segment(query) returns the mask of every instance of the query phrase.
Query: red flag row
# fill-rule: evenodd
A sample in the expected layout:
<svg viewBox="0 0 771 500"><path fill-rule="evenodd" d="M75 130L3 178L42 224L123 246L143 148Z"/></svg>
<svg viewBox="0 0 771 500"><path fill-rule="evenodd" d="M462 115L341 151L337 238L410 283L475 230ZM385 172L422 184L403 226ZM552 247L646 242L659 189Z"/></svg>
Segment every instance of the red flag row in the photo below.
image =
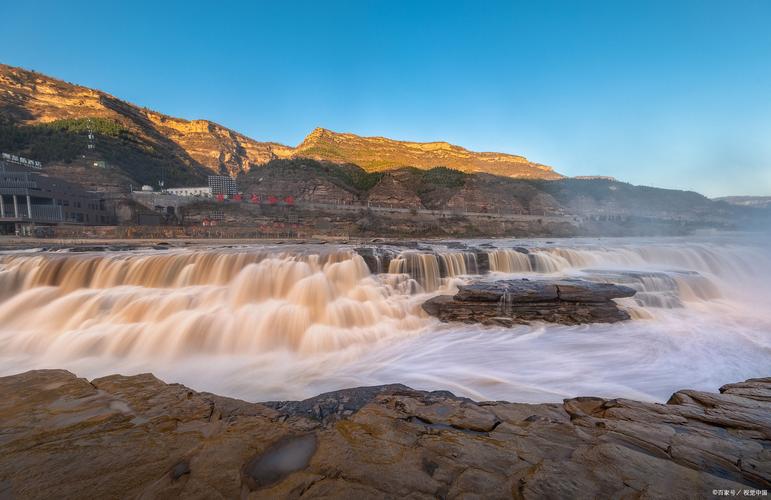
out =
<svg viewBox="0 0 771 500"><path fill-rule="evenodd" d="M287 205L293 205L295 200L293 196L287 196L282 199L278 197L270 195L266 199L267 204L274 205L280 202L282 202ZM259 195L252 193L249 199L251 203L256 204L261 204L261 198ZM243 201L243 195L239 193L232 196L232 200L238 202ZM225 199L225 195L221 194L217 194L215 199L219 202L223 202Z"/></svg>

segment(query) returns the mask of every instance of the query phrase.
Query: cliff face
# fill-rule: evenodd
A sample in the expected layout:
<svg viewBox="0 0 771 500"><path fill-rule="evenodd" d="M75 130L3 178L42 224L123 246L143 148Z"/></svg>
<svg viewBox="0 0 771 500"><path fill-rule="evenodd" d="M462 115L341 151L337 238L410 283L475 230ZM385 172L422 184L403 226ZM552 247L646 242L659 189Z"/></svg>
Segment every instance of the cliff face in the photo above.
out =
<svg viewBox="0 0 771 500"><path fill-rule="evenodd" d="M189 121L171 117L156 113L146 112L146 116L160 132L182 148L189 156L202 165L212 170L229 175L234 176L249 169L253 165L264 164L275 157L273 150L276 144L260 142L254 140L208 120L197 120Z"/></svg>
<svg viewBox="0 0 771 500"><path fill-rule="evenodd" d="M155 169L168 168L173 180L184 182L202 181L206 173L222 173L234 176L273 159L306 158L357 165L369 172L412 166L422 169L444 166L467 172L487 172L502 176L533 179L553 179L562 177L549 167L533 163L522 157L499 153L477 153L444 142L416 143L397 141L379 137L368 138L316 129L296 148L270 142L259 142L208 120L185 120L169 116L130 104L104 92L58 80L38 73L0 64L0 120L16 125L31 127L47 126L70 131L77 127L81 135L72 139L82 139L84 124L77 120L98 119L112 127L118 127L120 144L113 144L104 139L94 153L101 159L108 159L138 181L149 182L150 177L160 177L159 172L141 171L135 164L156 164ZM82 161L80 155L59 155L53 150L50 160ZM11 152L22 154L32 146L23 142L10 144ZM122 148L129 148L138 157L127 160Z"/></svg>
<svg viewBox="0 0 771 500"><path fill-rule="evenodd" d="M411 172L407 170L399 170L385 174L375 186L367 193L367 200L372 204L379 206L393 206L407 208L423 208L423 202L415 190L419 185L419 181L416 182Z"/></svg>
<svg viewBox="0 0 771 500"><path fill-rule="evenodd" d="M252 165L262 164L275 157L271 149L280 145L256 141L208 120L183 120L151 111L123 101L106 93L54 79L37 73L0 64L0 118L15 124L30 126L56 125L66 120L100 119L121 128L123 143L140 155L150 156L167 163L170 170L176 167L187 171L191 178L201 180L206 173L223 173L234 175L246 170ZM103 144L105 139L98 136L96 155L109 155L111 144ZM117 164L132 174L133 166Z"/></svg>
<svg viewBox="0 0 771 500"><path fill-rule="evenodd" d="M355 164L368 171L380 171L409 166L424 169L442 166L468 173L488 173L508 177L531 179L557 179L563 177L550 167L531 162L522 156L487 152L475 152L444 142L421 143L398 141L382 137L362 137L352 134L338 133L318 127L292 152L293 156Z"/></svg>

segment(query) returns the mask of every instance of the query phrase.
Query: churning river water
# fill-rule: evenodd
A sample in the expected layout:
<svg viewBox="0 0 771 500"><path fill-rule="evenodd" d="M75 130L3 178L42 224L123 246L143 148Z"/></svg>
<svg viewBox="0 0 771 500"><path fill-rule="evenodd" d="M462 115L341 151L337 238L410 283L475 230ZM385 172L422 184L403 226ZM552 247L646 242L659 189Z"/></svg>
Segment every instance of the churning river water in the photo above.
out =
<svg viewBox="0 0 771 500"><path fill-rule="evenodd" d="M412 249L391 248L392 258L375 274L350 246L255 246L109 252L11 252L0 255L0 375L40 368L65 368L83 377L150 372L168 382L178 382L199 390L255 401L304 398L346 387L400 382L418 389L444 389L479 400L543 402L584 395L663 401L680 388L715 390L722 384L771 374L771 256L767 242L741 235L713 235L689 238L509 240L479 240L462 242L476 251L436 243ZM472 279L573 276L625 284L639 290L635 297L619 301L634 318L624 323L571 326L538 323L510 328L441 323L422 312L421 303L437 293L453 293L455 285ZM492 272L477 277L479 251L486 254Z"/></svg>

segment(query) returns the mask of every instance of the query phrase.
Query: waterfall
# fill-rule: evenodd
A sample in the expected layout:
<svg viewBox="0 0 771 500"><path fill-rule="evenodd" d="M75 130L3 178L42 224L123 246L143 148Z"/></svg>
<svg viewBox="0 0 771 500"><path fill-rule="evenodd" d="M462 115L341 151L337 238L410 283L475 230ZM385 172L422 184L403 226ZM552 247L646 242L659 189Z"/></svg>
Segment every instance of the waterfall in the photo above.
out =
<svg viewBox="0 0 771 500"><path fill-rule="evenodd" d="M404 294L404 280L380 280L372 276L362 258L348 250L322 255L212 252L197 251L155 255L50 255L35 257L7 256L0 265L0 284L8 297L0 304L0 341L3 350L33 353L60 352L72 356L112 355L121 357L176 356L193 353L224 354L258 353L280 348L305 353L338 349L357 342L371 341L401 332L407 334L419 331L428 321L415 300Z"/></svg>
<svg viewBox="0 0 771 500"><path fill-rule="evenodd" d="M147 372L200 389L253 400L297 399L344 387L401 382L428 389L450 389L467 396L497 399L558 400L599 386L612 396L646 394L665 399L672 389L690 385L689 378L708 374L717 383L767 374L771 326L767 305L769 268L768 245L735 243L731 240L565 240L555 242L498 240L488 243L464 242L462 249L437 244L406 250L390 245L365 247L348 245L170 249L165 251L83 252L0 252L0 373L7 374L37 368L65 368L86 377ZM505 272L532 279L570 277L622 284L638 290L635 296L618 301L635 320L612 325L521 325L509 329L461 324L442 324L422 312L421 303L434 294L451 294L457 281L503 279ZM503 314L511 310L510 296L498 303ZM492 274L474 277L489 266Z"/></svg>
<svg viewBox="0 0 771 500"><path fill-rule="evenodd" d="M388 270L389 274L405 274L411 277L426 291L433 291L438 289L441 285L441 280L438 261L435 255L431 254L408 252L404 252L390 261Z"/></svg>
<svg viewBox="0 0 771 500"><path fill-rule="evenodd" d="M478 273L476 255L470 252L456 252L426 253L411 251L405 251L390 260L388 274L404 274L412 277L424 292L433 292L447 286L451 281L445 278L455 278L461 276Z"/></svg>
<svg viewBox="0 0 771 500"><path fill-rule="evenodd" d="M664 265L676 268L727 277L752 274L755 262L768 260L764 256L750 248L737 248L721 250L715 246L698 243L681 243L683 244L654 245L628 245L606 246L591 245L582 248L560 247L535 249L530 252L552 259L553 265L560 269L598 266L622 268L631 268L655 265L660 266Z"/></svg>
<svg viewBox="0 0 771 500"><path fill-rule="evenodd" d="M523 251L510 249L497 249L487 253L490 261L490 270L494 272L513 273L533 272L546 274L555 273L568 268L573 267L569 261L560 255L555 253L544 252L536 250L525 253Z"/></svg>
<svg viewBox="0 0 771 500"><path fill-rule="evenodd" d="M494 272L512 273L527 272L532 272L533 268L528 254L523 253L515 250L507 249L496 249L488 253L490 265L490 270Z"/></svg>

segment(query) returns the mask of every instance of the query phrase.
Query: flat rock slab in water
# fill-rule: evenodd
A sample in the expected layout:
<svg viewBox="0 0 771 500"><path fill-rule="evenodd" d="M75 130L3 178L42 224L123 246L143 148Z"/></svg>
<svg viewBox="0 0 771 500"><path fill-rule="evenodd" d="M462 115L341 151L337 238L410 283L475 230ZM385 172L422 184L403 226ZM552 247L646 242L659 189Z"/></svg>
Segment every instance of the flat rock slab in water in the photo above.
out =
<svg viewBox="0 0 771 500"><path fill-rule="evenodd" d="M398 385L352 389L326 394L302 403L252 403L196 392L178 384L167 384L150 375L114 376L88 381L63 370L42 370L0 378L0 498L376 498L712 498L712 490L771 490L771 377L721 387L721 394L687 390L675 393L667 404L583 397L553 404L479 403L444 392L422 392Z"/></svg>
<svg viewBox="0 0 771 500"><path fill-rule="evenodd" d="M567 324L602 322L615 322L629 319L629 315L616 304L613 299L633 296L636 292L633 288L606 283L599 283L575 279L553 280L534 280L521 279L490 282L481 281L467 285L460 285L456 296L437 296L423 304L424 310L444 321L457 321L469 323L496 324L506 325L534 321L543 321Z"/></svg>

